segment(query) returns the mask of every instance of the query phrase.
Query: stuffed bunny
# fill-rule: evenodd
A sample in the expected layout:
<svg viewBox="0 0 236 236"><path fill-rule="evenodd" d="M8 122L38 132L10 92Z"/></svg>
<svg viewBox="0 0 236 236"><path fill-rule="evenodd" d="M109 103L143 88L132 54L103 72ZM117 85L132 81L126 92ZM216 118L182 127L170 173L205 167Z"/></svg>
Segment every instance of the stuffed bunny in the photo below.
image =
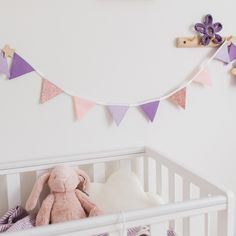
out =
<svg viewBox="0 0 236 236"><path fill-rule="evenodd" d="M56 223L80 219L89 216L101 215L102 211L93 203L89 199L86 193L90 182L88 175L84 171L80 170L76 170L71 167L63 165L65 166L56 166L50 173L46 173L39 177L35 184L31 193L26 203L26 210L28 211L33 210L36 206L41 192L45 183L48 183L51 192L44 200L38 212L36 219L36 226L45 225L52 223Z"/></svg>

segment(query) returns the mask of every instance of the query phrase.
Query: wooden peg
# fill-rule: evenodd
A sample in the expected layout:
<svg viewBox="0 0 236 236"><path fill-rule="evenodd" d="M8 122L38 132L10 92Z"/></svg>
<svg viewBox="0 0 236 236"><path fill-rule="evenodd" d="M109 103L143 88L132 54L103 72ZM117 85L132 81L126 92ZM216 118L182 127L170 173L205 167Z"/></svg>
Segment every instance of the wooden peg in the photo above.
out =
<svg viewBox="0 0 236 236"><path fill-rule="evenodd" d="M231 74L235 76L236 76L236 68L232 68L231 70Z"/></svg>
<svg viewBox="0 0 236 236"><path fill-rule="evenodd" d="M220 44L215 44L211 39L211 42L207 45L205 46L201 44L200 40L201 40L200 36L196 36L198 35L191 37L178 37L176 42L176 46L179 48L187 48L204 47L218 47L219 45ZM231 36L227 37L223 37L223 43L226 39L229 46L232 42L236 42L236 36Z"/></svg>
<svg viewBox="0 0 236 236"><path fill-rule="evenodd" d="M2 50L4 54L5 57L11 57L12 58L14 54L15 50L10 47L9 45L5 45L3 49Z"/></svg>

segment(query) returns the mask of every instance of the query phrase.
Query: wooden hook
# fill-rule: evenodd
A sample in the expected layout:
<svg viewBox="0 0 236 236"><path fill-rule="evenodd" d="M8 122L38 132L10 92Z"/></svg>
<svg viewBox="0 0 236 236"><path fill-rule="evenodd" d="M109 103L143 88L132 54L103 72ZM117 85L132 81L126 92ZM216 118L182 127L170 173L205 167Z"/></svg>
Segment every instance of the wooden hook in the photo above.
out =
<svg viewBox="0 0 236 236"><path fill-rule="evenodd" d="M185 48L208 47L218 47L219 45L220 44L215 44L211 39L211 42L206 46L202 45L200 41L201 40L200 36L196 36L198 35L191 37L178 37L176 42L176 46L179 48ZM236 42L236 36L230 36L226 37L223 37L223 43L226 39L229 46L232 42Z"/></svg>

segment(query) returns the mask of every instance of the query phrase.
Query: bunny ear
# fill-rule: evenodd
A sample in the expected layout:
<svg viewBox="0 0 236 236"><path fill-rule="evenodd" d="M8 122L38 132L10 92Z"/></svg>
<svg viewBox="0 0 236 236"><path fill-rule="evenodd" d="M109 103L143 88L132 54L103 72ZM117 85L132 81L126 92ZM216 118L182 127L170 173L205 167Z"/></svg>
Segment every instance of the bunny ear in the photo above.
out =
<svg viewBox="0 0 236 236"><path fill-rule="evenodd" d="M88 191L90 183L90 179L86 172L82 171L84 170L79 169L78 171L77 169L77 173L80 180L80 182L78 186L79 189L86 192Z"/></svg>
<svg viewBox="0 0 236 236"><path fill-rule="evenodd" d="M41 175L36 182L30 195L26 203L25 209L28 211L33 210L36 206L38 200L41 192L45 183L47 182L50 176L50 173L46 173L42 175Z"/></svg>

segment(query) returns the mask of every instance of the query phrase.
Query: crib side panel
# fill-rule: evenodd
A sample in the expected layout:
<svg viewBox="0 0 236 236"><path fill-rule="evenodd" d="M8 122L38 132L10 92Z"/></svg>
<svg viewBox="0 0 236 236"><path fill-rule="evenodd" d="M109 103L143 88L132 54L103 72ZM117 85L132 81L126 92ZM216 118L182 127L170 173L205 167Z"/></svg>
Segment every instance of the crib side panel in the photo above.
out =
<svg viewBox="0 0 236 236"><path fill-rule="evenodd" d="M146 164L144 172L144 176L146 176L146 190L148 190L150 185L156 185L156 193L161 195L161 196L167 203L184 202L195 199L206 198L219 195L225 195L225 193L221 190L199 177L180 166L152 151L146 153L146 159L144 163L149 163L151 158L155 161L156 171L156 180L151 183L148 179L150 178L150 166ZM218 235L228 235L226 225L228 224L227 215L227 210L222 211L208 212L203 214L199 214L195 216L189 216L181 218L169 220L169 228L175 230L179 236L194 236L201 235L205 236ZM151 226L155 229L155 224Z"/></svg>

